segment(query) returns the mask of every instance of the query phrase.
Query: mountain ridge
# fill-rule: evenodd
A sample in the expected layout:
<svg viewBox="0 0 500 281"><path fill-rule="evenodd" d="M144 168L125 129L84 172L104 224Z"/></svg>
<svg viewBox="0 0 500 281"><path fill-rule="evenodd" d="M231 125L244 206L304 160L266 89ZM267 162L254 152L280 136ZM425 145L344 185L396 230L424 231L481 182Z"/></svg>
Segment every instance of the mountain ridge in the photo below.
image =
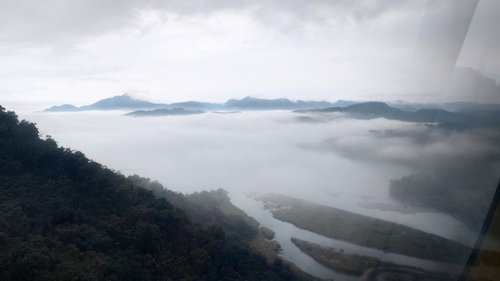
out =
<svg viewBox="0 0 500 281"><path fill-rule="evenodd" d="M500 127L500 110L484 110L460 112L453 112L437 108L426 108L415 111L408 111L396 108L382 102L366 102L342 107L334 107L318 109L300 110L295 110L294 113L332 113L336 112L348 114L352 117L363 119L385 118L385 119L409 122L434 123L449 125L460 125L466 127Z"/></svg>
<svg viewBox="0 0 500 281"><path fill-rule="evenodd" d="M206 110L204 111L216 110L310 110L323 109L335 107L345 107L357 104L368 103L364 101L338 100L334 102L319 100L292 100L285 98L265 99L248 96L241 99L230 99L225 102L221 103L206 102L193 100L170 103L156 103L131 97L128 93L100 100L91 104L78 107L70 104L55 105L44 110L46 112L71 112L93 110L144 110L167 109L182 108L192 110ZM500 110L500 104L486 104L470 102L447 102L439 104L433 103L416 103L398 101L384 103L394 108L406 111L416 112L422 109L440 109L452 112L470 112L488 110Z"/></svg>
<svg viewBox="0 0 500 281"><path fill-rule="evenodd" d="M195 110L180 108L175 108L171 109L162 109L144 110L140 110L131 112L124 114L127 116L138 117L159 116L169 116L190 115L202 114L206 112L202 110Z"/></svg>
<svg viewBox="0 0 500 281"><path fill-rule="evenodd" d="M248 96L241 99L230 99L223 103L214 103L190 100L192 101L177 102L169 104L163 103L155 103L131 97L126 94L100 100L92 104L78 107L70 104L66 104L53 106L44 110L44 112L69 112L95 110L144 110L167 109L182 108L192 110L282 110L305 109L309 109L321 107L330 107L338 104L325 101L312 101L302 100L292 101L286 98L272 99L262 99ZM349 101L340 101L338 105L351 104Z"/></svg>
<svg viewBox="0 0 500 281"><path fill-rule="evenodd" d="M56 112L79 111L100 110L107 111L105 110L138 109L157 109L167 107L169 106L167 104L159 103L155 103L134 98L127 94L123 94L100 100L92 104L78 107L70 104L66 104L58 106L53 106L44 110L46 112Z"/></svg>

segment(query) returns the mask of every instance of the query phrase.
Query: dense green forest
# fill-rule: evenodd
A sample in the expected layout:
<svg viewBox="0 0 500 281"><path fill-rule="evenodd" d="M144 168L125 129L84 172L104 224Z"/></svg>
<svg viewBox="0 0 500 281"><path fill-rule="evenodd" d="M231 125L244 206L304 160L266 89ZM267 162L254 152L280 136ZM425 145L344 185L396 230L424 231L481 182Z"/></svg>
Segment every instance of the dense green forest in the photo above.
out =
<svg viewBox="0 0 500 281"><path fill-rule="evenodd" d="M257 231L257 227L251 220L234 215L220 207L229 201L224 191L204 192L186 196L166 190L160 184L136 176L126 177L86 158L83 153L60 147L52 138L41 139L35 125L26 121L19 121L15 113L0 107L0 280L295 280L295 275L278 259L270 266L264 257L252 251L247 244Z"/></svg>

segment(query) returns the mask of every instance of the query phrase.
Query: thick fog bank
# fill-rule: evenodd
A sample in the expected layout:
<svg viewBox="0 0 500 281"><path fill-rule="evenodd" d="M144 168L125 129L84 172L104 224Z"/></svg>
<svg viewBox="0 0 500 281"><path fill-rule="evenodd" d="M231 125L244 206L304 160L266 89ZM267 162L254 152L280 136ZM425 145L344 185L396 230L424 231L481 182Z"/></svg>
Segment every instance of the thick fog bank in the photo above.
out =
<svg viewBox="0 0 500 281"><path fill-rule="evenodd" d="M365 135L349 135L327 139L317 144L303 146L321 152L332 152L342 157L376 165L385 163L398 164L412 170L412 174L391 180L390 184L389 193L392 197L405 204L405 209L418 208L431 208L451 215L464 222L472 229L476 230L480 228L485 214L489 206L500 175L500 132L492 129L451 130L437 125L407 123L407 126L396 129L371 130Z"/></svg>
<svg viewBox="0 0 500 281"><path fill-rule="evenodd" d="M173 116L150 118L132 118L123 116L121 112L35 113L21 116L37 123L43 135L51 135L60 145L84 152L87 156L125 174L137 174L158 180L170 189L182 192L191 192L206 189L225 188L232 194L252 191L280 193L303 199L401 223L420 229L469 243L473 236L460 221L470 222L453 209L438 208L435 202L426 197L435 193L456 203L482 190L476 199L466 202L474 206L486 207L494 170L490 164L497 163L496 133L485 131L471 133L470 131L448 132L426 126L382 119L366 120L347 119L335 114L323 117L322 122L314 122L290 112L246 112L226 115L211 113L193 116ZM447 182L453 172L460 172L460 178ZM478 208L474 218L482 216L483 210ZM432 180L441 184L436 188L432 184ZM468 184L477 183L472 190ZM464 166L458 160L471 164ZM475 168L465 173L469 166ZM469 180L462 183L463 176Z"/></svg>

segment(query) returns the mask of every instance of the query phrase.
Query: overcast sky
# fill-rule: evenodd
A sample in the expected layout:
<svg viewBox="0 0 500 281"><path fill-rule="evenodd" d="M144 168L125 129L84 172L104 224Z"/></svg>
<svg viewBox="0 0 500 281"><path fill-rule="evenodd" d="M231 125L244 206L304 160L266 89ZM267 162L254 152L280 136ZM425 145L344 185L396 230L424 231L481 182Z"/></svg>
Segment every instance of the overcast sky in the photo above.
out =
<svg viewBox="0 0 500 281"><path fill-rule="evenodd" d="M287 97L293 99L411 100L424 101L469 100L484 102L500 102L500 93L497 85L500 74L499 42L500 1L494 0L403 0L360 1L342 0L255 0L171 1L147 0L0 0L0 104L17 106L22 103L45 105L68 103L79 105L126 92L148 100L168 102L183 100L223 101L228 98L240 98L248 95L265 98ZM480 95L465 93L456 95L449 90L455 66L475 85L486 91Z"/></svg>

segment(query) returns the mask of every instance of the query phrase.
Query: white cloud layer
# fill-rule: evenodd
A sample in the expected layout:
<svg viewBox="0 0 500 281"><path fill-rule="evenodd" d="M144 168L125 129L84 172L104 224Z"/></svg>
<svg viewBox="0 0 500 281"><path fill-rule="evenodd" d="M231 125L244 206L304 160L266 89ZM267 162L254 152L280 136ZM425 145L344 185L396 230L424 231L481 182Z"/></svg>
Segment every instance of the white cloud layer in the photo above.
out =
<svg viewBox="0 0 500 281"><path fill-rule="evenodd" d="M500 38L494 35L500 19L500 3L493 0L479 1L469 30L470 14L477 0L443 1L390 1L314 1L296 0L283 2L270 0L250 1L237 0L191 1L117 0L27 1L4 0L0 2L0 78L0 104L15 105L21 102L39 103L34 108L39 109L53 103L71 103L82 104L127 91L139 97L165 102L189 99L216 101L249 95L264 97L283 97L308 99L403 100L431 101L450 100L470 100L482 102L500 101L498 86L476 98L473 94L474 89L456 96L448 76L437 73L434 59L429 62L415 56L418 50L439 54L453 45L459 55L449 63L453 67L456 58L460 67L473 67L479 75L498 78L500 71L497 48ZM442 37L426 30L426 24L445 32L459 35ZM437 44L433 38L442 38Z"/></svg>

